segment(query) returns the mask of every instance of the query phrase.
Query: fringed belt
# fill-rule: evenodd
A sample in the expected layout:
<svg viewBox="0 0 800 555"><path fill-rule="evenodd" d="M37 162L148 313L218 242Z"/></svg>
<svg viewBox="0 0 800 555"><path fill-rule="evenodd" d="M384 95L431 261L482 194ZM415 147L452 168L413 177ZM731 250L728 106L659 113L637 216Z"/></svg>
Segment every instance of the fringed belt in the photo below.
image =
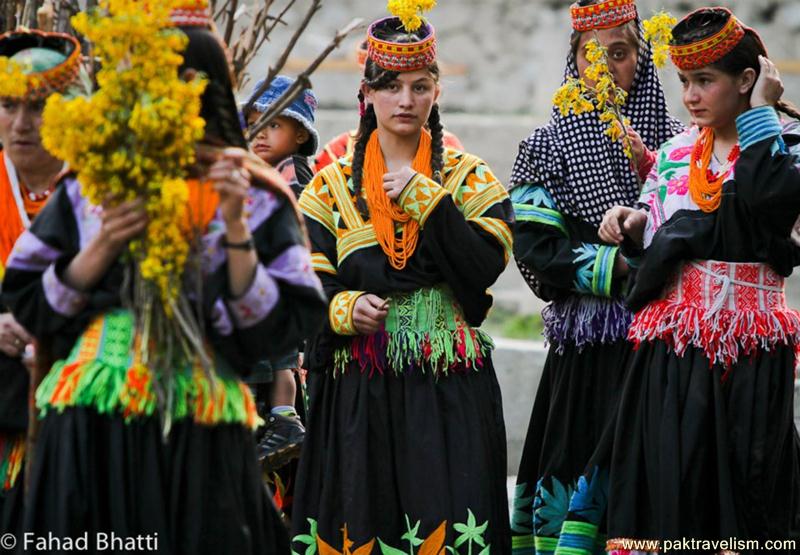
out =
<svg viewBox="0 0 800 555"><path fill-rule="evenodd" d="M619 340L625 340L633 316L621 300L585 295L572 295L566 299L555 301L546 306L542 313L544 324L544 333L548 343L554 345L558 354L563 354L566 345L574 345L579 351L588 345L612 343Z"/></svg>
<svg viewBox="0 0 800 555"><path fill-rule="evenodd" d="M22 468L25 454L26 444L26 437L25 433L14 433L12 434L0 433L0 480L2 480L2 484L0 484L0 490L7 491L13 488L16 482Z"/></svg>
<svg viewBox="0 0 800 555"><path fill-rule="evenodd" d="M229 423L237 423L253 429L259 424L252 392L239 378L221 375L221 371L203 369L199 362L172 369L167 376L151 369L134 358L135 328L132 314L124 310L116 310L97 317L81 335L68 358L57 362L36 391L36 405L44 414L50 409L60 411L68 407L92 407L102 414L120 414L128 421L142 417L165 416L157 412L157 393L167 396L170 414L165 417L172 421L191 417L197 424L210 425Z"/></svg>
<svg viewBox="0 0 800 555"><path fill-rule="evenodd" d="M769 351L777 345L800 345L800 314L786 306L783 278L766 265L757 263L733 263L714 261L694 261L686 264L668 289L664 298L650 303L635 315L628 338L637 345L644 341L661 340L671 345L680 357L690 344L703 350L712 364L721 364L727 368L736 363L741 354L747 356L761 349Z"/></svg>
<svg viewBox="0 0 800 555"><path fill-rule="evenodd" d="M470 327L466 322L460 307L450 291L445 286L418 289L412 292L392 294L387 318L381 331L368 336L356 336L348 344L337 349L334 354L334 371L336 375L346 372L351 361L356 361L361 371L370 373L391 371L397 374L416 369L442 374L480 368L484 358L490 354L493 347L492 339L479 329Z"/></svg>

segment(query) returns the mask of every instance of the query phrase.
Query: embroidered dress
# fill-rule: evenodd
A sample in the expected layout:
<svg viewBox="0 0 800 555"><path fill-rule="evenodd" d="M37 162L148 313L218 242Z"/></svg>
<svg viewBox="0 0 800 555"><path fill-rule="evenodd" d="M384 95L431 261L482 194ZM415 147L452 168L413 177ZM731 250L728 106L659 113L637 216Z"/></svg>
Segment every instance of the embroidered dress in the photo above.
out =
<svg viewBox="0 0 800 555"><path fill-rule="evenodd" d="M204 231L185 279L202 282L202 305L205 340L214 360L208 373L193 359L177 365L168 373L152 369L135 355L139 341L131 313L122 306L126 294L123 266L117 261L90 292L75 291L62 281L61 274L72 258L99 233L101 209L86 202L74 177L65 176L32 227L19 238L8 264L2 297L26 329L49 342L56 362L36 392L36 403L42 417L26 503L26 529L40 536L74 537L112 531L122 537L158 534L161 553L288 553L288 539L261 483L252 432L258 421L252 395L237 372L253 367L256 361L287 351L316 328L325 305L292 202L255 186L244 206L260 260L252 283L239 299L227 296L227 257L222 245L224 223L209 184L191 183L198 205L209 207L199 226ZM168 412L159 412L156 395L168 396ZM171 420L171 428L165 433L164 420Z"/></svg>
<svg viewBox="0 0 800 555"><path fill-rule="evenodd" d="M604 125L595 113L563 116L554 108L550 122L521 143L512 174L511 196L515 212L514 252L518 267L535 294L549 303L543 311L548 354L536 395L517 476L511 524L515 554L567 553L571 555L602 552L605 544L605 499L602 487L608 470L598 471L602 458L586 469L605 430L611 427L631 346L625 341L632 315L622 302L627 279L612 276L619 248L600 243L597 233L604 212L618 204L633 206L639 194L635 176L619 143L612 142L603 134ZM641 41L633 84L622 111L652 151L683 127L669 115L648 43ZM564 77L578 77L574 57L570 52Z"/></svg>
<svg viewBox="0 0 800 555"><path fill-rule="evenodd" d="M492 342L479 328L492 302L487 290L503 270L511 251L511 206L506 192L483 161L467 153L446 149L442 186L419 173L406 187L396 203L420 225L418 245L402 270L395 269L378 243L371 221L359 214L353 195L351 157L343 157L317 174L301 196L300 205L306 217L312 245L313 264L330 299L329 324L309 351L310 418L298 475L293 522L293 547L296 552L438 553L445 549L454 553L510 553L506 491L506 446L500 394L491 359ZM381 331L369 336L357 335L352 318L352 306L364 291L389 299L389 314Z"/></svg>
<svg viewBox="0 0 800 555"><path fill-rule="evenodd" d="M609 549L612 553L630 553L622 539L675 540L679 538L765 540L800 539L800 439L792 421L796 353L800 340L800 314L786 306L783 281L800 262L800 249L788 238L800 210L800 171L797 127L783 129L772 107L760 107L741 114L736 120L741 154L722 185L721 205L714 212L700 212L684 185L688 179L690 159L699 132L695 127L664 144L640 200L651 208L645 235L646 248L629 301L637 311L628 336L637 346L626 381L614 435L609 496ZM725 174L725 165L712 159L709 169L713 177Z"/></svg>

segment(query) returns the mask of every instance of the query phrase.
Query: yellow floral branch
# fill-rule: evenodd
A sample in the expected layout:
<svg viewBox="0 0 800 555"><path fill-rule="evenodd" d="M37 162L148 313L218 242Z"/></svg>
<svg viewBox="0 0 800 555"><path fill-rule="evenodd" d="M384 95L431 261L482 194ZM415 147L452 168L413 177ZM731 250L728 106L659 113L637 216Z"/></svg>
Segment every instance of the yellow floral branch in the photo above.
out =
<svg viewBox="0 0 800 555"><path fill-rule="evenodd" d="M672 38L672 30L677 22L676 18L664 11L660 11L647 20L643 21L644 37L651 45L653 53L653 60L656 66L660 68L666 64L669 44Z"/></svg>

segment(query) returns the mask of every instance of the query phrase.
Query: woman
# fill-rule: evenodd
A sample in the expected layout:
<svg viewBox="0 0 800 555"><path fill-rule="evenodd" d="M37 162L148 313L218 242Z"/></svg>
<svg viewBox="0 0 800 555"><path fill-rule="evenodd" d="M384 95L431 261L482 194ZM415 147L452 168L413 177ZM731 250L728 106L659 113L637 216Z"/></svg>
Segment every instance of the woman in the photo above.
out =
<svg viewBox="0 0 800 555"><path fill-rule="evenodd" d="M229 146L200 179L190 182L190 212L203 232L187 269L188 277L202 280L202 303L197 306L215 365L208 373L192 371L190 360L160 384L170 388L176 403L164 409L146 400L163 376L151 368L142 376L132 356L137 339L130 312L121 308L125 287L120 256L129 241L139 235L147 226L140 200L105 209L88 205L74 176L65 176L40 217L20 239L6 274L2 296L20 322L36 336L48 340L57 361L38 389L36 399L42 415L26 509L25 528L36 536L68 538L89 534L88 552L104 551L97 534L113 532L119 538L143 537L160 553L288 553L288 538L261 484L252 431L257 422L252 395L235 372L298 343L299 339L314 332L325 305L318 280L313 274L301 227L289 190L248 158L231 87L230 73L219 38L206 28L210 18L205 14L205 25L183 29L189 39L182 70L187 76L201 71L209 81L202 99L201 116L206 120L206 143ZM163 431L162 418L171 409L172 426L168 433ZM212 202L191 204L201 197Z"/></svg>
<svg viewBox="0 0 800 555"><path fill-rule="evenodd" d="M369 54L361 89L367 103L353 155L339 159L319 173L301 195L300 206L307 218L314 266L330 299L329 328L316 338L309 353L311 412L298 474L293 521L294 549L301 552L313 545L352 553L439 552L447 546L458 552L508 553L505 438L500 393L491 360L491 340L478 329L492 302L486 290L502 272L511 249L511 207L506 192L482 160L444 147L438 107L439 79L433 26L426 22L414 34L403 31L398 18L385 18L370 25Z"/></svg>
<svg viewBox="0 0 800 555"><path fill-rule="evenodd" d="M789 238L800 210L797 129L782 129L775 107L798 119L798 111L779 100L783 86L758 34L740 23L726 8L702 8L684 17L674 29L670 52L683 86L683 102L697 125L663 145L642 197L650 212L620 207L608 212L601 227L601 239L619 243L625 237L647 248L628 302L637 311L628 336L637 345L621 399L611 469L608 549L626 552L633 547L622 540L736 539L763 541L800 539L800 443L793 422L795 355L800 337L800 314L786 307L783 280L800 261L800 250ZM741 543L720 548L745 553Z"/></svg>
<svg viewBox="0 0 800 555"><path fill-rule="evenodd" d="M74 84L80 69L80 46L74 37L62 34L20 30L0 35L0 55L8 57L22 67L27 79L40 81L44 86L28 85L22 96L1 96L0 101L0 142L3 146L0 164L0 212L4 215L0 224L0 281L15 242L43 207L54 189L63 163L48 153L41 144L40 130L42 109L48 96L56 92L65 92ZM22 486L28 412L29 377L22 358L32 359L33 339L30 334L4 307L0 307L0 430L0 533L19 532L22 522ZM58 78L62 71L65 78Z"/></svg>
<svg viewBox="0 0 800 555"><path fill-rule="evenodd" d="M514 250L518 265L536 295L550 302L544 310L545 332L550 346L534 404L517 479L512 522L514 553L555 551L561 537L563 546L569 546L575 536L566 524L571 496L605 428L611 421L621 387L625 363L632 351L625 340L631 316L622 301L629 269L617 247L597 241L597 230L604 212L616 204L633 205L640 194L635 173L620 144L609 141L597 113L563 116L556 107L548 124L523 141L513 170L511 195L515 208ZM588 65L584 45L594 37L607 49L608 65L618 84L629 94L621 112L630 119L639 174L646 174L652 162L646 149L655 149L683 127L670 117L648 43L643 39L634 2L584 2L571 6L573 31L564 79L582 77ZM591 524L600 525L599 513Z"/></svg>

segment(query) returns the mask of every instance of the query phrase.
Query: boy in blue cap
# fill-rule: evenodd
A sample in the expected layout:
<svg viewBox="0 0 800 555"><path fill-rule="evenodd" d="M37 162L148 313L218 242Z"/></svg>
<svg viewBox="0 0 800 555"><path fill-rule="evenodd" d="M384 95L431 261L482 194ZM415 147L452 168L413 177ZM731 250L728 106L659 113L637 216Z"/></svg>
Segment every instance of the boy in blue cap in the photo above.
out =
<svg viewBox="0 0 800 555"><path fill-rule="evenodd" d="M267 471L276 470L298 456L305 434L305 430L294 406L297 392L294 371L300 367L300 352L296 350L283 357L262 362L254 371L249 381L255 390L259 411L267 405L271 408L268 415L264 415L266 422L262 437L258 444L258 454ZM307 159L316 153L319 142L318 134L313 125L317 103L314 93L306 88L297 99L253 138L250 144L251 150L263 160L273 166L282 174L298 197L313 175ZM293 84L294 80L286 76L280 75L275 77L267 90L253 102L252 108L243 114L248 126L253 125L264 112ZM255 84L255 92L261 87L263 80Z"/></svg>

